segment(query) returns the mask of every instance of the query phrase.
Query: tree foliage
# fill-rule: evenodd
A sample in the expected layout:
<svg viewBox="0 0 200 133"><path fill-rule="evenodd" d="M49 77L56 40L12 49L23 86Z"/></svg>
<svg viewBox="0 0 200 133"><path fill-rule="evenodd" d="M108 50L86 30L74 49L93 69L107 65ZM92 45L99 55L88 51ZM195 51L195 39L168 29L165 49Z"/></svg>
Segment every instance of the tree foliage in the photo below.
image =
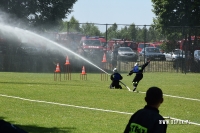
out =
<svg viewBox="0 0 200 133"><path fill-rule="evenodd" d="M152 0L153 6L153 12L155 13L156 17L156 19L154 19L154 23L158 29L161 28L163 33L168 34L170 34L170 31L165 28L170 27L183 27L185 26L190 27L199 26L200 24L200 1L198 0ZM186 32L188 32L187 30ZM191 32L193 32L192 30Z"/></svg>
<svg viewBox="0 0 200 133"><path fill-rule="evenodd" d="M0 3L0 8L2 11L7 13L11 15L21 21L18 21L18 26L23 20L23 24L20 25L22 25L26 24L28 26L38 27L39 28L46 29L50 27L52 27L52 28L57 26L61 23L62 19L66 18L68 14L70 14L72 11L73 4L78 0L1 0Z"/></svg>
<svg viewBox="0 0 200 133"><path fill-rule="evenodd" d="M63 32L81 32L82 29L81 28L78 20L77 20L72 16L70 20L68 21L63 21L63 24L61 30Z"/></svg>
<svg viewBox="0 0 200 133"><path fill-rule="evenodd" d="M83 24L82 27L82 32L84 35L91 36L101 36L101 33L97 26L94 26L96 25L89 23L85 23L87 24Z"/></svg>
<svg viewBox="0 0 200 133"><path fill-rule="evenodd" d="M117 28L118 30L118 27L116 23L112 24L108 29L107 27L107 35L108 39L116 38L120 38L119 37L118 33L119 35Z"/></svg>
<svg viewBox="0 0 200 133"><path fill-rule="evenodd" d="M165 44L166 49L171 49L172 47L170 46L175 46L178 40L182 40L184 38L185 40L189 40L188 45L188 49L192 50L191 36L200 36L200 26L199 28L200 22L200 1L198 0L152 0L153 6L153 11L156 15L156 19L154 19L154 24L157 30L161 33L165 35L169 41ZM194 45L197 45L196 41Z"/></svg>

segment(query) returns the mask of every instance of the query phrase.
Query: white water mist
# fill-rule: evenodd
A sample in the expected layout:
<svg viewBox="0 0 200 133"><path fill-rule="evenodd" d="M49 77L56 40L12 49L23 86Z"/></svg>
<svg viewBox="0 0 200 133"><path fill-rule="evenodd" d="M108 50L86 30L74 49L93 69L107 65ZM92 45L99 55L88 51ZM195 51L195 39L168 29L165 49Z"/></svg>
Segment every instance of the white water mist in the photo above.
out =
<svg viewBox="0 0 200 133"><path fill-rule="evenodd" d="M109 73L108 73L90 61L86 59L78 54L63 46L55 42L40 35L30 31L21 29L16 27L14 27L0 23L0 31L5 35L10 36L14 35L20 40L23 42L29 42L29 45L31 45L38 44L36 43L42 44L46 44L44 45L50 49L55 49L60 51L63 50L69 52L74 55L78 57L95 67L105 73L109 75ZM32 44L31 43L31 41L34 41L34 43Z"/></svg>

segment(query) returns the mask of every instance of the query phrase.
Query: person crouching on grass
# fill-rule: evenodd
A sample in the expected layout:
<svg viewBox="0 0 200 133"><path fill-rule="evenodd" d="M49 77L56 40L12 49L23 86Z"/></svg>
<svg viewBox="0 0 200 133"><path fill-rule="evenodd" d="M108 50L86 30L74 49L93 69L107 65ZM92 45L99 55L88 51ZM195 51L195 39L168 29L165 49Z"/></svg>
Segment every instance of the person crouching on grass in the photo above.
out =
<svg viewBox="0 0 200 133"><path fill-rule="evenodd" d="M163 94L161 89L157 87L151 87L147 90L145 100L147 104L146 105L144 108L139 110L132 115L124 131L124 133L166 133L167 128L167 124L160 124L159 122L164 120L164 118L159 114L159 110L158 109L163 102Z"/></svg>
<svg viewBox="0 0 200 133"><path fill-rule="evenodd" d="M110 89L114 88L119 89L119 88L122 89L121 85L119 83L121 79L122 81L123 77L122 78L121 74L118 73L117 68L114 68L113 70L113 74L111 74L110 78L112 81L111 86L110 84Z"/></svg>

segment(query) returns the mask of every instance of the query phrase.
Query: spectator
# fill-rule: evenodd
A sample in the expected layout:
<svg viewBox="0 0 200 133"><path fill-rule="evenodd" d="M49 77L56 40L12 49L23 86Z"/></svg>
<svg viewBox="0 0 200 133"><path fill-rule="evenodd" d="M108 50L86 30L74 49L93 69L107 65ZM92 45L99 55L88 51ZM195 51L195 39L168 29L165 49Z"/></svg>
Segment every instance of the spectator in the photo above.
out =
<svg viewBox="0 0 200 133"><path fill-rule="evenodd" d="M118 53L118 49L120 46L115 40L115 44L114 42L112 49L111 60L112 68L118 67L117 66L117 59Z"/></svg>
<svg viewBox="0 0 200 133"><path fill-rule="evenodd" d="M151 87L147 90L145 100L147 104L144 108L139 110L131 116L131 117L124 131L124 133L166 133L167 127L167 125L166 124L162 124L159 122L164 120L164 119L159 113L158 107L162 104L163 100L163 94L161 89L157 87Z"/></svg>
<svg viewBox="0 0 200 133"><path fill-rule="evenodd" d="M118 53L118 48L121 46L117 43L119 42L114 41L116 42L113 44L113 50L114 58L117 57Z"/></svg>
<svg viewBox="0 0 200 133"><path fill-rule="evenodd" d="M113 52L111 55L111 60L112 68L113 70L116 66L117 68L117 57L113 55L115 54Z"/></svg>

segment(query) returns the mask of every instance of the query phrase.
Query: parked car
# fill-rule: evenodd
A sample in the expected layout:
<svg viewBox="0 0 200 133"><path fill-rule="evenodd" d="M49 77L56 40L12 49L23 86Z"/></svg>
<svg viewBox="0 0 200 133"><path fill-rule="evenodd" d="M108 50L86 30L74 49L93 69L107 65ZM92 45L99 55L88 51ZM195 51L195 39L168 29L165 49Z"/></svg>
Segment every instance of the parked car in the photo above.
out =
<svg viewBox="0 0 200 133"><path fill-rule="evenodd" d="M148 60L155 61L165 61L166 59L164 54L160 52L159 48L153 47L147 47L143 48L141 52L139 54L140 60L144 60L144 58L146 62Z"/></svg>
<svg viewBox="0 0 200 133"><path fill-rule="evenodd" d="M117 60L120 61L118 60L123 61L137 61L138 57L137 53L133 51L130 47L119 47L118 49L118 53ZM111 54L111 58L113 55L113 51Z"/></svg>
<svg viewBox="0 0 200 133"><path fill-rule="evenodd" d="M137 52L140 53L144 47L155 47L153 46L149 43L144 43L146 44L142 43L139 43L138 45Z"/></svg>
<svg viewBox="0 0 200 133"><path fill-rule="evenodd" d="M195 50L194 53L194 61L198 63L200 63L200 50Z"/></svg>
<svg viewBox="0 0 200 133"><path fill-rule="evenodd" d="M166 60L167 61L175 61L175 59L180 58L185 58L185 52L180 49L174 49L172 52L164 53Z"/></svg>

